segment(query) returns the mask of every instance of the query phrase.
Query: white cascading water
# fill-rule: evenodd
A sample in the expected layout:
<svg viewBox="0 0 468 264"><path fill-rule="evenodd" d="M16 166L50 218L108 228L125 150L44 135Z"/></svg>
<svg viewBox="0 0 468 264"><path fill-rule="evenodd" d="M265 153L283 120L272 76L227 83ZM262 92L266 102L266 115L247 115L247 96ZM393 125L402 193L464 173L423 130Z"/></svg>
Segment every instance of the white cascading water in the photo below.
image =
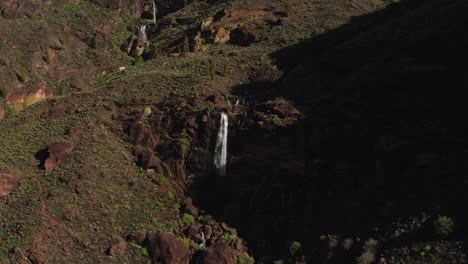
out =
<svg viewBox="0 0 468 264"><path fill-rule="evenodd" d="M142 37L142 40L145 41L147 40L146 31L146 25L142 25L140 28L140 32Z"/></svg>
<svg viewBox="0 0 468 264"><path fill-rule="evenodd" d="M228 117L223 111L221 114L219 130L217 136L215 152L214 157L214 163L216 170L216 175L223 177L226 175L226 168L227 148L228 126Z"/></svg>
<svg viewBox="0 0 468 264"><path fill-rule="evenodd" d="M153 19L155 26L157 22L156 19L156 5L155 0L153 2Z"/></svg>

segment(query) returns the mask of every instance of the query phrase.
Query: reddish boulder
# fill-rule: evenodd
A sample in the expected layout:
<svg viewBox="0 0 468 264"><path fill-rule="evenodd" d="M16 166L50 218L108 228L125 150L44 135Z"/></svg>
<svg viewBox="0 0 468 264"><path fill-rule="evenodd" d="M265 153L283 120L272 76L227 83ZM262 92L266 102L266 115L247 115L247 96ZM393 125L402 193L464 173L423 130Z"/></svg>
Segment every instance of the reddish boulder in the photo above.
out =
<svg viewBox="0 0 468 264"><path fill-rule="evenodd" d="M29 257L30 261L34 264L46 264L47 262L47 256L44 251L34 250L30 253Z"/></svg>
<svg viewBox="0 0 468 264"><path fill-rule="evenodd" d="M235 250L224 244L218 244L216 243L206 249L203 254L203 259L202 263L207 264L233 264L233 260L236 254Z"/></svg>
<svg viewBox="0 0 468 264"><path fill-rule="evenodd" d="M162 169L162 168L159 161L151 149L139 147L135 149L134 154L137 160L138 165L145 169L157 169L157 173L161 173Z"/></svg>
<svg viewBox="0 0 468 264"><path fill-rule="evenodd" d="M19 181L18 178L10 174L4 173L0 173L0 198L2 198L10 194L17 186Z"/></svg>
<svg viewBox="0 0 468 264"><path fill-rule="evenodd" d="M192 215L196 217L198 217L198 209L193 205L192 201L193 200L189 197L182 202L183 209L184 207L184 212Z"/></svg>
<svg viewBox="0 0 468 264"><path fill-rule="evenodd" d="M125 254L127 252L128 246L127 242L126 242L123 240L109 248L108 254L111 256L121 256Z"/></svg>
<svg viewBox="0 0 468 264"><path fill-rule="evenodd" d="M178 240L173 236L167 233L160 233L153 235L148 235L146 241L147 245L151 258L152 264L188 264L190 259L190 251L182 242Z"/></svg>
<svg viewBox="0 0 468 264"><path fill-rule="evenodd" d="M73 148L73 147L72 143L64 141L60 141L49 144L48 149L48 157L45 161L44 165L44 169L47 171L51 171L57 167L62 163L68 158L68 154Z"/></svg>
<svg viewBox="0 0 468 264"><path fill-rule="evenodd" d="M212 235L213 231L212 227L209 225L204 225L203 228L203 230L202 230L204 233L206 239L210 239Z"/></svg>
<svg viewBox="0 0 468 264"><path fill-rule="evenodd" d="M134 144L139 145L145 146L153 149L157 144L151 132L144 124L140 122L136 122L136 123L131 124L129 128L129 141Z"/></svg>
<svg viewBox="0 0 468 264"><path fill-rule="evenodd" d="M134 243L141 245L144 241L146 237L146 233L142 232L130 232L126 237L127 240Z"/></svg>

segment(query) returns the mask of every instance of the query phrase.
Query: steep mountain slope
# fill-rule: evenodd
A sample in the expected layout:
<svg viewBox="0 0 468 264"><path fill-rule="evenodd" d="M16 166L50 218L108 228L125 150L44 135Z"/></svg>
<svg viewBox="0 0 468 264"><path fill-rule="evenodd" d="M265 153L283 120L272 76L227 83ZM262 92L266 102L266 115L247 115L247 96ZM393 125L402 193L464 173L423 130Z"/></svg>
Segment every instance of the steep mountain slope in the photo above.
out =
<svg viewBox="0 0 468 264"><path fill-rule="evenodd" d="M4 85L11 87L11 94L2 92L2 103L12 106L12 93L23 94L43 86L45 90L56 88L55 97L27 106L28 100L0 122L0 263L254 263L275 263L461 263L465 262L464 205L466 137L462 126L466 80L459 65L465 60L466 2L459 0L404 1L397 3L370 0L348 1L235 1L180 3L176 1L156 1L162 15L157 27L148 24L148 40L141 58L132 59L118 49L134 42L136 26L150 21L133 19L125 14L151 19L147 1L97 1L98 5L83 3L2 2L0 28L10 46L1 45L4 65L0 69ZM212 164L221 111L229 115L227 177L218 177ZM29 64L30 56L42 59L40 64ZM24 29L24 34L13 34L14 27ZM61 34L69 40L52 42ZM121 14L103 7L122 8ZM26 69L30 78L23 77L21 69Z"/></svg>

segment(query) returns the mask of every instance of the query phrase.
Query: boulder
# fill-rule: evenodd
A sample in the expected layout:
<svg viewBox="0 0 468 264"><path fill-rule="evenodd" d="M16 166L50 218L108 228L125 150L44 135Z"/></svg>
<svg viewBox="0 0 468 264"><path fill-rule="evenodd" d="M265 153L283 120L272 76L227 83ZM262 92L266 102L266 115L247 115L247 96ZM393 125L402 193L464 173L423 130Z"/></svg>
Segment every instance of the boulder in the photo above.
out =
<svg viewBox="0 0 468 264"><path fill-rule="evenodd" d="M123 240L109 248L108 253L111 256L121 256L125 254L127 252L128 248L128 243Z"/></svg>
<svg viewBox="0 0 468 264"><path fill-rule="evenodd" d="M189 197L182 202L183 209L184 207L184 212L192 215L196 217L198 217L198 209L193 205L192 201L193 200Z"/></svg>
<svg viewBox="0 0 468 264"><path fill-rule="evenodd" d="M206 249L203 253L203 259L202 263L207 264L233 264L233 260L235 256L235 250L234 250L225 244L221 244L215 243Z"/></svg>
<svg viewBox="0 0 468 264"><path fill-rule="evenodd" d="M214 43L217 44L223 44L227 43L230 39L230 35L231 31L220 26L214 35Z"/></svg>
<svg viewBox="0 0 468 264"><path fill-rule="evenodd" d="M190 251L182 242L178 240L173 236L167 233L161 233L153 235L148 235L146 241L152 264L188 264L190 259Z"/></svg>
<svg viewBox="0 0 468 264"><path fill-rule="evenodd" d="M8 195L18 186L18 182L19 182L18 178L10 174L4 173L0 173L0 198L6 197Z"/></svg>
<svg viewBox="0 0 468 264"><path fill-rule="evenodd" d="M255 41L259 39L259 33L257 29L255 28L249 28L245 26L239 26L231 32L230 41L230 43L242 46L248 46L255 42Z"/></svg>
<svg viewBox="0 0 468 264"><path fill-rule="evenodd" d="M130 232L126 237L127 240L129 241L140 245L144 242L146 237L146 233L142 232Z"/></svg>
<svg viewBox="0 0 468 264"><path fill-rule="evenodd" d="M137 160L137 164L143 168L147 170L150 169L156 169L158 173L161 173L162 169L162 168L159 161L156 157L151 149L142 147L140 147L135 149L134 154Z"/></svg>
<svg viewBox="0 0 468 264"><path fill-rule="evenodd" d="M73 147L72 143L64 141L57 141L59 142L54 142L49 144L48 149L48 156L44 163L44 169L47 171L51 171L57 167L62 163L68 158L68 154L73 148Z"/></svg>

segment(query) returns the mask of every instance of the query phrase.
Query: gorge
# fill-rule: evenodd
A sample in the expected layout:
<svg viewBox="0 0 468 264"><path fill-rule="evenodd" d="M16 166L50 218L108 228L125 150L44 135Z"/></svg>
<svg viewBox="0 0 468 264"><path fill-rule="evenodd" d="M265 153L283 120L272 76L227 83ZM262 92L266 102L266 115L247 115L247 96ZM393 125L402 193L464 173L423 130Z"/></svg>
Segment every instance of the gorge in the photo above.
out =
<svg viewBox="0 0 468 264"><path fill-rule="evenodd" d="M367 0L219 1L111 0L81 1L75 0L21 1L0 1L0 180L0 264L121 263L184 264L303 264L307 263L414 264L465 263L468 252L466 230L468 155L465 120L468 80L464 71L468 42L466 31L468 4L463 0Z"/></svg>

